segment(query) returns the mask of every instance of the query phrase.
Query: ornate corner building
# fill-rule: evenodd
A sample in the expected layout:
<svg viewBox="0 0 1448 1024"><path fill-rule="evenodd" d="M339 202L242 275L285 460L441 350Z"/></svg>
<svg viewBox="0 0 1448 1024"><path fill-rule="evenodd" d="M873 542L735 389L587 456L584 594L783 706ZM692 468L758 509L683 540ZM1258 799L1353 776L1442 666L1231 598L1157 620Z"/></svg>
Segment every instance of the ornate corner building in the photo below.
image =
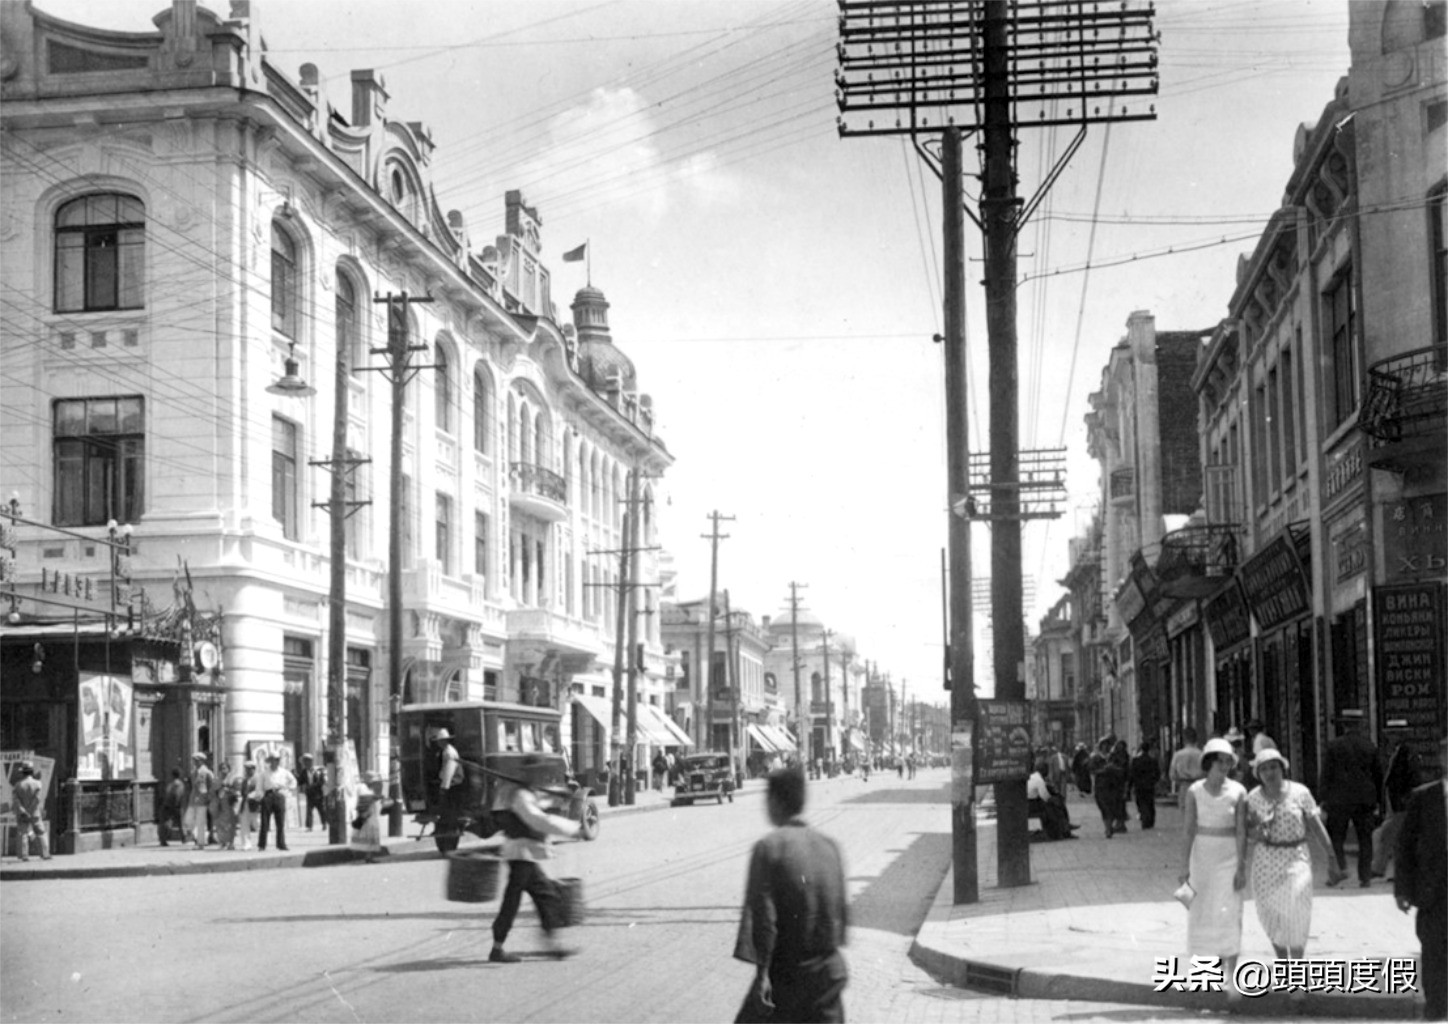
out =
<svg viewBox="0 0 1448 1024"><path fill-rule="evenodd" d="M30 750L56 763L51 812L64 849L139 841L154 827L156 784L197 750L232 766L261 744L315 752L340 713L361 768L387 772L393 702L495 699L558 707L581 772L607 757L607 727L570 698L611 687L615 626L622 614L619 560L625 503L638 507L640 556L632 587L658 578L654 486L672 463L629 359L612 342L604 293L590 284L575 295L571 324L559 325L537 211L516 191L505 196L503 233L478 245L459 211L444 211L432 186L435 146L425 124L394 119L382 76L355 70L348 96L332 97L312 64L290 75L268 57L252 4L234 2L229 19L177 0L143 34L102 31L61 21L21 3L0 4L0 170L6 183L0 225L4 380L0 380L0 489L14 497L4 529L3 750ZM345 709L328 709L329 494L334 427L346 419ZM640 597L640 701L661 705L667 673L655 600ZM401 679L389 679L389 540L401 538ZM415 352L398 402L383 368L389 340L399 330ZM116 711L90 722L86 693L116 700ZM400 459L391 458L393 404L401 405Z"/></svg>

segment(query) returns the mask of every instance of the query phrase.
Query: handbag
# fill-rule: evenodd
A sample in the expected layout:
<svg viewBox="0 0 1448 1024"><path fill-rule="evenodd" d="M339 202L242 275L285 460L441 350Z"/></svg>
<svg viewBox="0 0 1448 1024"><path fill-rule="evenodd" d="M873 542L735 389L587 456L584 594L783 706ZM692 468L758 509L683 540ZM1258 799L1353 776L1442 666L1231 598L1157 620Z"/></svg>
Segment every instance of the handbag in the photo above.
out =
<svg viewBox="0 0 1448 1024"><path fill-rule="evenodd" d="M1173 893L1173 897L1185 907L1190 908L1196 893L1189 881L1181 884Z"/></svg>

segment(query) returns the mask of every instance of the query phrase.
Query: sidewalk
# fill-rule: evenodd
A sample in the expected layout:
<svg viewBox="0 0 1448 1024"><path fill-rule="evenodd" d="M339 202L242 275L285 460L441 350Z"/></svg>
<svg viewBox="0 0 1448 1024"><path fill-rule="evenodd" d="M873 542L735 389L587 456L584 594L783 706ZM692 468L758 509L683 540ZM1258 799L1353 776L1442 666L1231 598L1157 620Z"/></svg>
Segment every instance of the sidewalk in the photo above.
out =
<svg viewBox="0 0 1448 1024"><path fill-rule="evenodd" d="M221 850L214 844L201 851L188 843L175 842L163 847L157 843L100 850L74 855L56 855L47 861L34 857L25 862L6 856L0 864L0 881L131 877L327 866L352 862L364 855L348 846L331 846L327 829L319 827L312 832L287 824L288 851L280 851L273 846L264 851ZM430 831L419 839L419 826L404 814L404 836L383 838L383 854L390 859L423 859L440 857ZM639 790L634 805L608 806L606 798L597 799L603 826L612 817L668 807L672 791ZM751 779L735 797L746 798L763 794L763 784ZM461 849L483 848L486 843L466 835Z"/></svg>
<svg viewBox="0 0 1448 1024"><path fill-rule="evenodd" d="M1104 1001L1198 1009L1226 1009L1223 993L1154 992L1154 959L1175 956L1179 973L1186 970L1186 911L1172 899L1181 860L1181 812L1174 806L1160 805L1154 830L1142 831L1133 814L1128 832L1106 841L1099 814L1088 797L1070 800L1071 820L1081 826L1076 840L1030 844L1032 885L1003 889L997 886L997 845L995 821L981 819L978 831L978 904L953 906L954 876L949 870L911 950L912 960L938 978L954 985L1034 998ZM1313 852L1317 875L1308 958L1319 961L1381 961L1386 957L1416 958L1418 948L1412 918L1396 910L1390 883L1378 878L1366 891L1356 884L1356 854L1349 848L1350 879L1337 889L1327 889L1321 853ZM1303 1010L1307 1017L1415 1019L1422 999L1403 995L1311 993ZM1243 916L1242 959L1271 963L1274 954L1249 897ZM1243 999L1241 1010L1252 1015L1290 1013L1285 992Z"/></svg>

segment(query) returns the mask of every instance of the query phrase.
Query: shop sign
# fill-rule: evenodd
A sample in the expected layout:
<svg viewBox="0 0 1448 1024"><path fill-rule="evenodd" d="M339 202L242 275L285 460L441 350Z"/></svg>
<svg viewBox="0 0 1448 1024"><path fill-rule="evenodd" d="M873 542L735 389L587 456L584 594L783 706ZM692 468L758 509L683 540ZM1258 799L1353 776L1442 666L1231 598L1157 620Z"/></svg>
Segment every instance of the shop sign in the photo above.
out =
<svg viewBox="0 0 1448 1024"><path fill-rule="evenodd" d="M1169 656L1166 630L1159 625L1140 638L1136 646L1136 658L1138 663L1147 662L1159 662L1168 660Z"/></svg>
<svg viewBox="0 0 1448 1024"><path fill-rule="evenodd" d="M1437 579L1442 577L1448 569L1448 494L1435 494L1393 502L1384 506L1384 535L1385 573L1388 580L1405 582L1423 578Z"/></svg>
<svg viewBox="0 0 1448 1024"><path fill-rule="evenodd" d="M77 778L81 780L110 780L135 778L134 748L132 738L133 687L130 678L96 673L81 673L79 677L79 713Z"/></svg>
<svg viewBox="0 0 1448 1024"><path fill-rule="evenodd" d="M1360 516L1356 516L1351 524L1333 534L1332 543L1333 583L1341 584L1366 571L1368 550L1366 525Z"/></svg>
<svg viewBox="0 0 1448 1024"><path fill-rule="evenodd" d="M1348 488L1362 478L1364 463L1361 437L1357 437L1345 448L1328 456L1324 470L1324 480L1322 488L1322 503L1324 507L1328 505Z"/></svg>
<svg viewBox="0 0 1448 1024"><path fill-rule="evenodd" d="M1442 669L1445 653L1443 587L1435 582L1376 588L1373 595L1374 627L1377 661L1378 688L1381 722L1399 718L1408 724L1401 734L1427 765L1438 763L1437 745L1443 736L1444 673Z"/></svg>
<svg viewBox="0 0 1448 1024"><path fill-rule="evenodd" d="M1219 593L1206 601L1203 612L1214 647L1220 652L1248 639L1250 635L1250 622L1249 613L1237 581L1233 578Z"/></svg>
<svg viewBox="0 0 1448 1024"><path fill-rule="evenodd" d="M1187 601L1168 616L1166 620L1166 634L1168 638L1174 638L1194 625L1199 621L1199 604L1195 601Z"/></svg>
<svg viewBox="0 0 1448 1024"><path fill-rule="evenodd" d="M1030 775L1032 769L1030 721L1030 701L988 699L978 701L978 731L976 737L975 784L986 784L1024 780Z"/></svg>
<svg viewBox="0 0 1448 1024"><path fill-rule="evenodd" d="M1307 611L1309 607L1307 582L1293 545L1284 532L1244 564L1239 576L1248 603L1262 630L1269 630Z"/></svg>
<svg viewBox="0 0 1448 1024"><path fill-rule="evenodd" d="M1145 598L1135 579L1128 579L1123 585L1116 597L1116 606L1122 621L1129 626L1145 610L1146 604Z"/></svg>

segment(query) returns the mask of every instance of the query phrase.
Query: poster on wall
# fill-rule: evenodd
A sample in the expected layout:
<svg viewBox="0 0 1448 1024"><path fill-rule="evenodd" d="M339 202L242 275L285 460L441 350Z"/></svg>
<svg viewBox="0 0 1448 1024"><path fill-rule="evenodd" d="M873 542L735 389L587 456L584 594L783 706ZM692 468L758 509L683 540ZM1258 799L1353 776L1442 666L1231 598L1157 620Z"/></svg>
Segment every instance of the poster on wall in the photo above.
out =
<svg viewBox="0 0 1448 1024"><path fill-rule="evenodd" d="M1380 721L1402 721L1399 734L1422 759L1425 780L1442 773L1438 748L1445 726L1445 683L1442 669L1445 655L1443 588L1435 582L1375 588L1373 616L1377 659Z"/></svg>
<svg viewBox="0 0 1448 1024"><path fill-rule="evenodd" d="M976 785L1025 780L1032 771L1030 720L1030 701L992 699L979 701L975 781Z"/></svg>
<svg viewBox="0 0 1448 1024"><path fill-rule="evenodd" d="M79 713L77 778L83 780L109 780L134 778L135 769L133 735L133 686L128 677L94 673L81 673L79 677Z"/></svg>
<svg viewBox="0 0 1448 1024"><path fill-rule="evenodd" d="M12 787L19 780L15 773L16 766L22 761L29 761L35 766L35 776L41 787L42 807L48 798L51 781L54 771L54 759L37 756L31 750L0 752L0 825L15 825L17 821Z"/></svg>

